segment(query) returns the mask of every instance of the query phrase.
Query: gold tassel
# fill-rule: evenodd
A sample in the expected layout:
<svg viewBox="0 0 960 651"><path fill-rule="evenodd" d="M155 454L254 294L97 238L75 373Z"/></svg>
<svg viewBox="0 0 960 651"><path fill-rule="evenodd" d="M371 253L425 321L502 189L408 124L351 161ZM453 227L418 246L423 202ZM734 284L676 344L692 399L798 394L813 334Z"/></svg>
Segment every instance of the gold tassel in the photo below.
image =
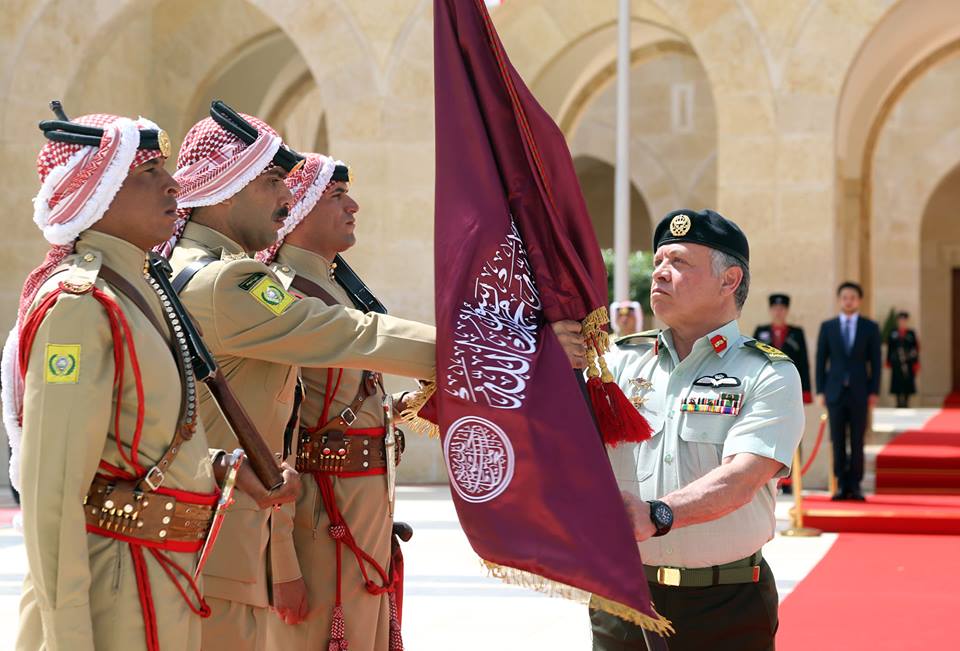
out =
<svg viewBox="0 0 960 651"><path fill-rule="evenodd" d="M606 598L559 582L553 581L532 573L504 566L481 559L481 561L489 575L508 583L536 591L551 597L563 598L580 603L587 604L592 608L604 611L662 636L667 636L675 632L671 622L658 613L654 618L618 602Z"/></svg>
<svg viewBox="0 0 960 651"><path fill-rule="evenodd" d="M418 416L419 412L436 391L436 382L426 382L418 391L411 393L412 397L407 402L407 408L402 411L397 423L419 434L434 438L440 438L439 425Z"/></svg>

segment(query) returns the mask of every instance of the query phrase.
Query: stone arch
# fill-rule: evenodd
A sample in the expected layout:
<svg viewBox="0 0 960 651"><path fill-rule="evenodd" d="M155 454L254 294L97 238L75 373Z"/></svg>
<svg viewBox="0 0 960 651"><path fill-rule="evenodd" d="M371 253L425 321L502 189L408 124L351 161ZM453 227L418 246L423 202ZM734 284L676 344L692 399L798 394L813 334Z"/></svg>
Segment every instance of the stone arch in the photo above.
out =
<svg viewBox="0 0 960 651"><path fill-rule="evenodd" d="M587 155L579 155L574 160L574 165L593 224L600 248L613 248L613 221L614 209L613 192L615 171L614 166L607 161ZM630 193L631 225L630 251L650 250L653 230L651 214L645 198L636 185L631 183Z"/></svg>
<svg viewBox="0 0 960 651"><path fill-rule="evenodd" d="M837 252L847 260L843 270L851 277L859 277L866 288L869 302L875 308L880 307L875 299L877 259L875 255L876 241L873 230L875 159L879 139L894 109L914 83L939 64L960 51L960 23L944 19L943 5L932 0L916 0L912 2L900 2L889 8L862 44L846 76L837 105L835 151L838 168L838 239L849 243L847 248Z"/></svg>
<svg viewBox="0 0 960 651"><path fill-rule="evenodd" d="M945 395L960 388L960 377L957 370L958 346L960 325L954 317L957 308L954 304L957 288L953 277L960 266L960 222L957 218L956 207L960 202L960 161L938 181L924 207L920 226L920 283L919 310L912 313L920 317L914 319L921 343L921 354L922 371L918 378L918 390L922 404L941 405ZM960 134L954 134L951 138L955 145L960 143ZM930 360L941 360L931 364Z"/></svg>

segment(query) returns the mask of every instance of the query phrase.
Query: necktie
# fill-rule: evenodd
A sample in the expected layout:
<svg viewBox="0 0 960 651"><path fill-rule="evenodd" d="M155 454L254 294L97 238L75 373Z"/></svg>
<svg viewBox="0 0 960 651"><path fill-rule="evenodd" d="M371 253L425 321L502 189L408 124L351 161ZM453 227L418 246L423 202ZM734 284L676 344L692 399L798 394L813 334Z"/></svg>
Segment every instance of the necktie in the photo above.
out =
<svg viewBox="0 0 960 651"><path fill-rule="evenodd" d="M845 350L848 354L852 349L854 341L852 319L848 318L843 321L844 329L843 334L844 340Z"/></svg>

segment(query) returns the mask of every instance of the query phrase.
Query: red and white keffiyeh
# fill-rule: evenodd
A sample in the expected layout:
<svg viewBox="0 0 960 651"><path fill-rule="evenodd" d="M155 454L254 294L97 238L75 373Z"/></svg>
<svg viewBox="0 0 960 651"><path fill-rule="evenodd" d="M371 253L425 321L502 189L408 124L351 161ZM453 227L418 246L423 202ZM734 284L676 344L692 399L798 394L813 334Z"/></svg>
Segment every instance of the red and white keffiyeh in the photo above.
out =
<svg viewBox="0 0 960 651"><path fill-rule="evenodd" d="M286 177L285 183L293 196L293 204L282 226L278 232L276 243L267 249L259 252L255 258L268 265L273 261L286 236L294 230L312 210L329 187L337 166L346 166L343 162L321 154L311 153L304 153L305 161L300 168Z"/></svg>
<svg viewBox="0 0 960 651"><path fill-rule="evenodd" d="M177 167L174 177L181 186L177 198L179 215L172 238L158 249L160 253L168 258L182 234L193 208L218 204L236 195L249 183L272 166L273 159L282 144L282 140L275 130L260 119L241 113L243 118L256 128L259 134L256 140L248 145L235 135L226 130L210 117L205 118L193 126L188 132L178 154Z"/></svg>
<svg viewBox="0 0 960 651"><path fill-rule="evenodd" d="M24 284L19 303L17 321L7 337L0 366L0 380L2 384L3 420L11 446L10 479L15 488L19 487L19 450L20 446L23 390L19 367L19 326L41 287L53 271L73 250L74 242L80 234L102 218L125 180L130 170L154 158L163 158L159 150L139 149L141 130L160 130L156 124L142 117L136 120L107 114L93 114L79 117L71 121L82 125L102 128L104 132L99 147L88 146L54 141L47 142L38 155L37 169L41 182L40 190L34 199L34 220L52 246L42 264L30 273Z"/></svg>

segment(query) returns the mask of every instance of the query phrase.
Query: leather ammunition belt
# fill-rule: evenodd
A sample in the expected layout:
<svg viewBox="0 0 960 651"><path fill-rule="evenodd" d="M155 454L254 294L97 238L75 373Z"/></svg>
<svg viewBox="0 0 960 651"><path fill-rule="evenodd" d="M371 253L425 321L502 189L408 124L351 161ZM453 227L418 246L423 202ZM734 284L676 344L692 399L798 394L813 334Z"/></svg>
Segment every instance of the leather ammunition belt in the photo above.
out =
<svg viewBox="0 0 960 651"><path fill-rule="evenodd" d="M218 497L217 492L206 494L161 488L155 491L139 490L137 480L116 479L97 474L84 501L84 509L88 532L175 552L196 552L201 549L207 537Z"/></svg>
<svg viewBox="0 0 960 651"><path fill-rule="evenodd" d="M760 550L749 557L718 566L699 568L682 568L644 565L645 575L649 582L667 586L680 587L710 587L720 585L727 585L759 582L762 556Z"/></svg>
<svg viewBox="0 0 960 651"><path fill-rule="evenodd" d="M386 474L385 427L339 430L332 429L313 432L301 428L297 453L296 468L299 473L318 472L342 476L358 476ZM396 463L399 464L405 442L401 431L395 430L397 440L395 448Z"/></svg>

